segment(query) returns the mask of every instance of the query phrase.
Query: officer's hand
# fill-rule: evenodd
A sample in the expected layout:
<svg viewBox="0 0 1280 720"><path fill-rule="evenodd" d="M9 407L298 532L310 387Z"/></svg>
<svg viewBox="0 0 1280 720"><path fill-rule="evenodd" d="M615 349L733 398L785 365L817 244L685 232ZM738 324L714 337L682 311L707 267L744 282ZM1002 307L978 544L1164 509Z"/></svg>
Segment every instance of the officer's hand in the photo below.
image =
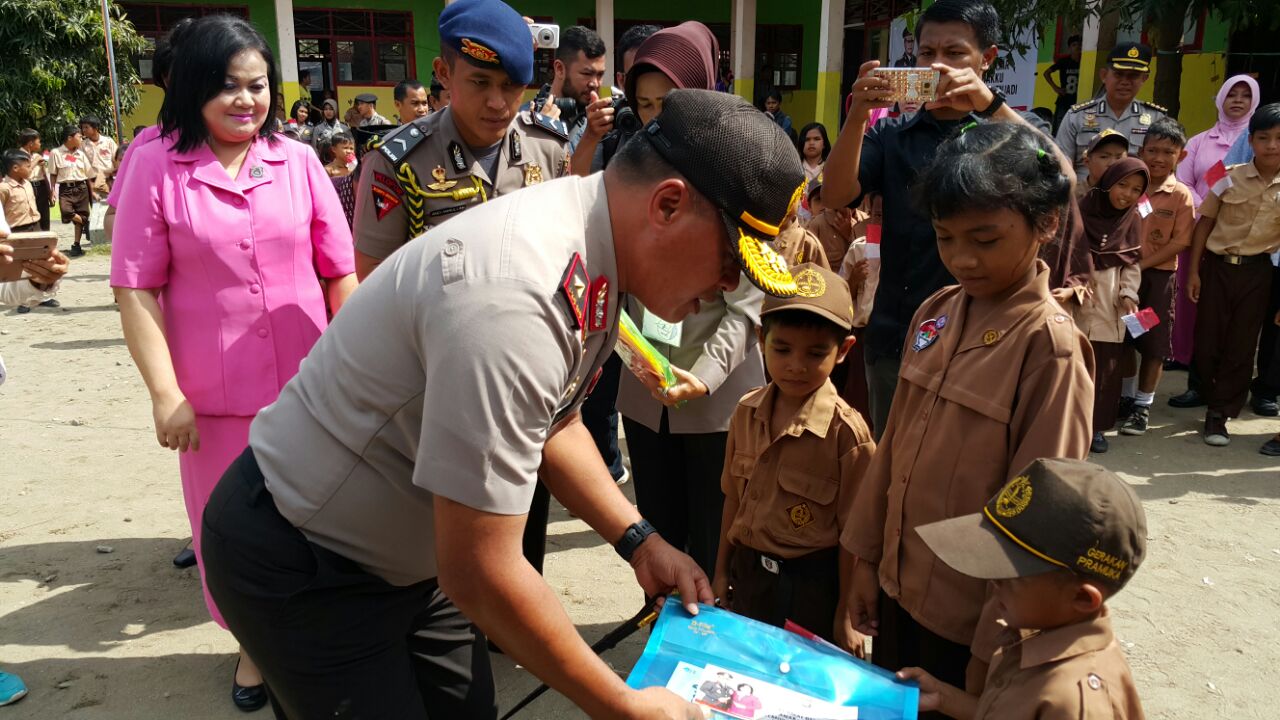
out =
<svg viewBox="0 0 1280 720"><path fill-rule="evenodd" d="M678 382L664 390L651 390L654 397L667 407L673 407L680 402L704 396L709 394L709 389L701 380L683 369L672 366L672 370Z"/></svg>
<svg viewBox="0 0 1280 720"><path fill-rule="evenodd" d="M664 688L650 687L636 692L628 717L637 720L706 720L709 716L704 708L682 699Z"/></svg>
<svg viewBox="0 0 1280 720"><path fill-rule="evenodd" d="M676 549L655 533L650 535L636 550L630 563L645 594L652 597L665 596L674 590L679 592L689 614L697 614L697 603L713 604L714 598L708 578L695 561L688 555Z"/></svg>
<svg viewBox="0 0 1280 720"><path fill-rule="evenodd" d="M612 105L612 98L600 99L597 93L591 92L592 99L586 110L588 122L583 135L598 141L613 129L615 110Z"/></svg>
<svg viewBox="0 0 1280 720"><path fill-rule="evenodd" d="M994 94L979 75L971 68L958 69L939 63L934 63L931 68L940 72L940 79L938 87L938 100L927 105L931 108L949 107L964 112L972 112L986 110L994 100Z"/></svg>
<svg viewBox="0 0 1280 720"><path fill-rule="evenodd" d="M871 60L860 66L858 76L852 87L853 101L851 105L850 117L860 122L868 120L872 109L891 108L894 102L886 99L893 89L887 80L870 73L881 65L878 60Z"/></svg>
<svg viewBox="0 0 1280 720"><path fill-rule="evenodd" d="M845 599L850 623L861 634L874 637L878 635L878 602L880 589L877 565L860 560L854 570L853 583Z"/></svg>
<svg viewBox="0 0 1280 720"><path fill-rule="evenodd" d="M919 711L924 712L937 711L941 703L941 695L945 684L940 681L921 668L917 667L908 667L896 673L897 679L902 680L915 681L919 687Z"/></svg>
<svg viewBox="0 0 1280 720"><path fill-rule="evenodd" d="M543 115L555 119L559 119L561 115L561 111L555 103L555 98L554 94L548 93L544 105L537 111Z"/></svg>
<svg viewBox="0 0 1280 720"><path fill-rule="evenodd" d="M1198 303L1201 289L1201 281L1198 272L1193 269L1188 278L1186 291L1189 300L1194 303Z"/></svg>

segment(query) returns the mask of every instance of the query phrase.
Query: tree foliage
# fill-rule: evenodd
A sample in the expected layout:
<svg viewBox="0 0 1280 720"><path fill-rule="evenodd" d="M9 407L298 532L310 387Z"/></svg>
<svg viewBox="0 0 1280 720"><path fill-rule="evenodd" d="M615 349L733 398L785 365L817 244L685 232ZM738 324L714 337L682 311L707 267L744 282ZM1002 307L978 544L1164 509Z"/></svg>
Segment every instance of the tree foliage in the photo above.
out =
<svg viewBox="0 0 1280 720"><path fill-rule="evenodd" d="M0 0L0 109L0 147L12 147L19 129L32 126L42 133L46 148L56 145L61 128L87 114L95 114L104 120L104 130L111 125L112 101L100 0ZM123 17L117 4L111 1L112 34L122 114L136 107L139 97L136 86L139 80L131 58L143 51L146 42Z"/></svg>

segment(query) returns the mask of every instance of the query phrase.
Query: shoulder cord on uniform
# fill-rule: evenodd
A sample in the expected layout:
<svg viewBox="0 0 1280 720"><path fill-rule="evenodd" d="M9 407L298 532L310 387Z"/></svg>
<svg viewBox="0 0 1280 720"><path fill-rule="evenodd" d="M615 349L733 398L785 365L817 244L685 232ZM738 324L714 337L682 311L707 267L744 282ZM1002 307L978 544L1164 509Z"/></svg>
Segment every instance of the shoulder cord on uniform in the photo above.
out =
<svg viewBox="0 0 1280 720"><path fill-rule="evenodd" d="M472 185L443 192L427 192L421 186L412 165L403 159L396 168L397 179L406 193L405 204L409 219L410 237L416 237L425 231L425 200L442 198L460 201L480 197L482 203L487 201L487 195L482 181L477 176L471 176Z"/></svg>

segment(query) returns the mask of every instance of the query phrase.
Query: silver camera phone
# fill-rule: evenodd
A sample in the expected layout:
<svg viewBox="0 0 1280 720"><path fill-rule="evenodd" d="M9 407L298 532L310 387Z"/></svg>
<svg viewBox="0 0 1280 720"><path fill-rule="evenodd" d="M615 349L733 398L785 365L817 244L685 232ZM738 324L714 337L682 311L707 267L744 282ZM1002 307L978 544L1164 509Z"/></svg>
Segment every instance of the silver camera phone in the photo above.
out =
<svg viewBox="0 0 1280 720"><path fill-rule="evenodd" d="M560 27L555 24L540 24L534 23L529 26L536 45L536 49L557 49L559 45Z"/></svg>

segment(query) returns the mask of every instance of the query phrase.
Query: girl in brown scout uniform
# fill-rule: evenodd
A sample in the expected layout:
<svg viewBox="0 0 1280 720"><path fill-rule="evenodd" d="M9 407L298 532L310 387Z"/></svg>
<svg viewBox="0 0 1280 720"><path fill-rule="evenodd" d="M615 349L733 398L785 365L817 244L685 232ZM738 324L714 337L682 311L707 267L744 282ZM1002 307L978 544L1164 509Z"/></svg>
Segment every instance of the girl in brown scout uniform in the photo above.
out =
<svg viewBox="0 0 1280 720"><path fill-rule="evenodd" d="M842 546L856 557L844 602L847 618L835 628L839 641L856 649L865 634L874 636L873 662L892 671L918 665L945 682L979 692L998 639L997 612L986 582L967 577L943 565L914 531L920 525L975 512L1020 469L1039 457L1083 458L1087 455L1093 395L1093 355L1088 343L1051 294L1048 266L1036 258L1041 244L1054 240L1071 196L1071 180L1064 172L1047 137L1012 122L975 126L940 147L935 160L918 178L920 203L933 220L941 260L960 285L942 289L923 303L913 320L886 429L842 537Z"/></svg>

